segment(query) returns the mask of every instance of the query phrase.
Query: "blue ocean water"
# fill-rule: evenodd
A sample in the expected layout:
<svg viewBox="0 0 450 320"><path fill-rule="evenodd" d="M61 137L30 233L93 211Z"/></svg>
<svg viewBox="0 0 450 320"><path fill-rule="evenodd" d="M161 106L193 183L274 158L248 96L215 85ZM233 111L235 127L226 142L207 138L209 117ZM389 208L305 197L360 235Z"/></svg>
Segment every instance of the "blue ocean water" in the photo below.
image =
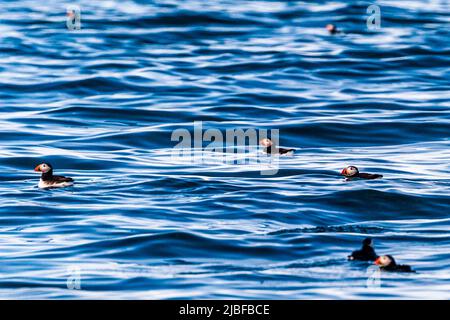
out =
<svg viewBox="0 0 450 320"><path fill-rule="evenodd" d="M119 299L239 298L266 299L388 299L393 298L450 299L450 27L450 1L282 1L256 0L62 1L0 1L0 298ZM293 156L278 158L278 173L262 176L259 165L219 161L208 153L205 161L187 161L173 156L172 132L177 129L193 130L194 121L202 121L203 129L279 129L281 145L298 149ZM399 263L412 265L417 274L376 273L370 264L348 262L345 257L368 236L373 237L378 254L393 254ZM75 178L75 187L53 190L37 189L39 176L32 171L40 162L49 161L58 173ZM345 182L338 174L347 165L357 165L362 171L384 174L382 180ZM81 30L69 30L66 24L67 4L78 4L81 15ZM381 24L378 30L367 29L367 7L374 3L381 7ZM324 28L327 23L335 23L342 32L331 36ZM257 151L246 156L258 157Z"/></svg>

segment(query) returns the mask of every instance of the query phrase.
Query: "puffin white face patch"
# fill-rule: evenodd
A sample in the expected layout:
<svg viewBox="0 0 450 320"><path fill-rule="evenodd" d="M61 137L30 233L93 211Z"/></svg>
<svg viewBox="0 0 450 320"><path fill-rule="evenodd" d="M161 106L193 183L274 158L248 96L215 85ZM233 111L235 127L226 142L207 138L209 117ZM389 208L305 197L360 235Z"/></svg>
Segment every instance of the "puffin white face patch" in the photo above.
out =
<svg viewBox="0 0 450 320"><path fill-rule="evenodd" d="M385 256L381 256L379 259L381 265L384 266L388 266L391 262L392 261L388 258L390 257Z"/></svg>
<svg viewBox="0 0 450 320"><path fill-rule="evenodd" d="M49 171L50 171L51 168L46 164L41 164L40 168L41 172L46 173Z"/></svg>
<svg viewBox="0 0 450 320"><path fill-rule="evenodd" d="M265 138L261 140L260 143L262 146L267 147L272 146L272 144L273 144L271 140L267 138Z"/></svg>
<svg viewBox="0 0 450 320"><path fill-rule="evenodd" d="M358 169L355 167L351 166L347 168L346 172L348 176L352 176L358 173Z"/></svg>

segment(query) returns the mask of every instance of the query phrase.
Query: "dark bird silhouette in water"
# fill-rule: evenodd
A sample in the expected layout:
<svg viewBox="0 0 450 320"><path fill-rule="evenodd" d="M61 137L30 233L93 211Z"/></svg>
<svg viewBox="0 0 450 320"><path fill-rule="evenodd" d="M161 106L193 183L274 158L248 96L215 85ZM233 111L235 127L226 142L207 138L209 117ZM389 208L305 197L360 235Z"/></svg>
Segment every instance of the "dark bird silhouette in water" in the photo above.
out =
<svg viewBox="0 0 450 320"><path fill-rule="evenodd" d="M329 32L331 34L335 34L340 33L340 32L335 25L331 24L328 24L327 23L326 28Z"/></svg>
<svg viewBox="0 0 450 320"><path fill-rule="evenodd" d="M398 265L395 260L391 255L384 255L379 257L375 260L375 264L379 266L381 271L398 272L416 272L408 265Z"/></svg>
<svg viewBox="0 0 450 320"><path fill-rule="evenodd" d="M61 176L53 175L53 167L48 163L43 163L35 167L34 171L42 173L38 186L43 189L48 188L55 188L71 186L73 185L74 181L72 178Z"/></svg>
<svg viewBox="0 0 450 320"><path fill-rule="evenodd" d="M383 176L384 175L376 174L364 173L360 173L357 167L353 166L348 166L341 171L341 175L342 175L349 179L357 178L366 179L373 179L382 178Z"/></svg>
<svg viewBox="0 0 450 320"><path fill-rule="evenodd" d="M373 239L368 237L363 240L361 249L353 251L351 255L348 256L348 260L370 261L375 261L378 257L373 247Z"/></svg>
<svg viewBox="0 0 450 320"><path fill-rule="evenodd" d="M294 150L296 149L289 149L277 147L270 139L266 138L265 138L260 141L261 146L265 147L264 148L264 152L268 154L281 154L279 155L286 154L290 154L296 151Z"/></svg>

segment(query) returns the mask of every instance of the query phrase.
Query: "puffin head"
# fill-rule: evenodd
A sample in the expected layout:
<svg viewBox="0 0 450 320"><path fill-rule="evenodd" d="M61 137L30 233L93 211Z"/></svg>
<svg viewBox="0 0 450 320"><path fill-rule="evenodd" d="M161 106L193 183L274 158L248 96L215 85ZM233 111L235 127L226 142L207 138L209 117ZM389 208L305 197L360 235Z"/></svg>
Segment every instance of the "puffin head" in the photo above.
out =
<svg viewBox="0 0 450 320"><path fill-rule="evenodd" d="M327 24L326 27L327 30L331 33L336 33L337 31L337 27L335 25L331 24Z"/></svg>
<svg viewBox="0 0 450 320"><path fill-rule="evenodd" d="M52 170L52 166L50 164L46 163L42 163L42 164L37 165L34 170L34 171L39 172L46 173Z"/></svg>
<svg viewBox="0 0 450 320"><path fill-rule="evenodd" d="M373 242L372 238L368 237L363 240L363 245L366 246L373 246Z"/></svg>
<svg viewBox="0 0 450 320"><path fill-rule="evenodd" d="M386 255L378 257L375 261L375 264L381 267L385 267L393 265L396 265L396 263L394 259L391 255Z"/></svg>
<svg viewBox="0 0 450 320"><path fill-rule="evenodd" d="M359 172L358 168L354 166L348 166L341 171L341 175L348 177L352 177L358 174Z"/></svg>
<svg viewBox="0 0 450 320"><path fill-rule="evenodd" d="M273 143L270 139L266 138L260 140L260 145L264 146L265 147L269 147L273 145Z"/></svg>

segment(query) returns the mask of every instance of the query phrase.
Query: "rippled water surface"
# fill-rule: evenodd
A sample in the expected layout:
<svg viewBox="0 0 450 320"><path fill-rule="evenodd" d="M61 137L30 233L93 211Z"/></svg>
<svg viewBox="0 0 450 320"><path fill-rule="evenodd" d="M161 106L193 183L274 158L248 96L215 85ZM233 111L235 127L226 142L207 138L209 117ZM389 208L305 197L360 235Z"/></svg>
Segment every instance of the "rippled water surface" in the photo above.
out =
<svg viewBox="0 0 450 320"><path fill-rule="evenodd" d="M450 298L450 137L450 5L448 1L375 1L381 8L381 30L366 28L368 1L255 1L243 0L77 1L81 11L81 30L69 31L66 26L66 1L1 1L0 17L0 298L135 298L139 299L196 298L331 299L354 298ZM264 165L218 160L217 153L196 151L192 162L173 155L172 132L176 129L194 130L194 121L202 121L203 129L279 129L281 145L297 148L295 155L277 158L278 172L274 175L261 175ZM399 262L413 266L415 274L381 273L380 286L370 283L374 273L369 264L347 262L346 257L367 236L373 236L378 254L393 254ZM34 166L44 161L52 163L57 173L75 178L75 187L54 190L38 190ZM345 182L339 175L342 168L352 164L364 171L384 174L382 180ZM323 26L334 22L342 32L331 36ZM247 158L259 158L260 150L250 148Z"/></svg>

